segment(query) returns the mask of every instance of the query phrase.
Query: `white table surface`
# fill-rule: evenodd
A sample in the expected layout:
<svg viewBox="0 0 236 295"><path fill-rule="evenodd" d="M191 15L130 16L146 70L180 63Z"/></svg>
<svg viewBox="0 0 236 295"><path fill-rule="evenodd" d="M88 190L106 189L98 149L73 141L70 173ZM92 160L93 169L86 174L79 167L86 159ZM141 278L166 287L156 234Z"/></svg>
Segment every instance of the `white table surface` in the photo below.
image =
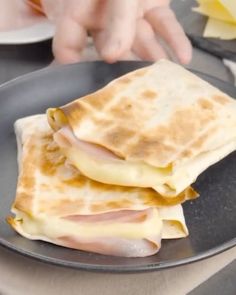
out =
<svg viewBox="0 0 236 295"><path fill-rule="evenodd" d="M21 256L3 248L0 248L0 294L3 295L43 295L78 295L76 294L89 295L99 294L106 295L116 294L143 295L181 295L186 294L200 284L231 262L236 258L236 247L216 256L195 263L166 270L160 271L137 274L120 274L98 273L93 273L60 267L51 265L34 260L30 258Z"/></svg>

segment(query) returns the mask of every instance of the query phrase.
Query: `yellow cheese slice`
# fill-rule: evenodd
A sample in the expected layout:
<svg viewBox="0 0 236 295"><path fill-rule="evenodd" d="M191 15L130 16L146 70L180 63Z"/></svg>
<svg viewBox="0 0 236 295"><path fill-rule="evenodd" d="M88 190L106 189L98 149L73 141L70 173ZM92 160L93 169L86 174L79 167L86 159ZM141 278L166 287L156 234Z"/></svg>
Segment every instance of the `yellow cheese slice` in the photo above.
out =
<svg viewBox="0 0 236 295"><path fill-rule="evenodd" d="M235 0L218 0L226 9L231 14L236 21L236 4Z"/></svg>
<svg viewBox="0 0 236 295"><path fill-rule="evenodd" d="M236 6L235 3L230 4L229 2L234 2L231 0L223 0L219 1L215 0L198 0L197 2L199 3L199 7L197 7L193 8L193 10L201 14L220 20L228 22L235 23L236 25L236 8L233 6Z"/></svg>
<svg viewBox="0 0 236 295"><path fill-rule="evenodd" d="M204 37L215 38L219 38L223 40L231 40L236 38L236 24L231 24L233 23L226 22L212 18L209 18L206 25L203 35Z"/></svg>

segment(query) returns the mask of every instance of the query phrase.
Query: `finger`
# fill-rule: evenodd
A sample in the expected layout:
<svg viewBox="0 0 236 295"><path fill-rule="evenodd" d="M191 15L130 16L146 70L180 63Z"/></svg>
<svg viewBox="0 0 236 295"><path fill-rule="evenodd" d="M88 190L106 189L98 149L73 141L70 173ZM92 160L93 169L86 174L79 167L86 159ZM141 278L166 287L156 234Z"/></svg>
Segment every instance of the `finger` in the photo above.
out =
<svg viewBox="0 0 236 295"><path fill-rule="evenodd" d="M131 48L135 36L136 26L136 22L138 7L138 0L114 0L108 2L108 17L106 25L104 29L104 36L106 36L106 41L103 45L99 55L108 62L114 62L117 60L126 52Z"/></svg>
<svg viewBox="0 0 236 295"><path fill-rule="evenodd" d="M137 30L135 39L133 45L132 49L141 59L146 60L155 61L162 58L167 58L167 56L164 50L158 43L154 32L150 24L144 19L140 19L137 23Z"/></svg>
<svg viewBox="0 0 236 295"><path fill-rule="evenodd" d="M76 20L68 16L61 17L58 21L55 34L53 41L53 52L56 60L60 63L72 63L80 61L81 52L86 44L87 34L85 28L79 24Z"/></svg>
<svg viewBox="0 0 236 295"><path fill-rule="evenodd" d="M142 2L142 4L144 12L145 14L145 12L150 10L156 7L162 7L166 6L165 7L169 5L170 4L170 0L146 0Z"/></svg>
<svg viewBox="0 0 236 295"><path fill-rule="evenodd" d="M53 0L38 0L40 1L36 1L41 4L43 12L45 13L48 19L50 19L50 21L55 22L58 17L61 16L61 15L63 11L63 0L57 0L57 4L55 6L55 1Z"/></svg>
<svg viewBox="0 0 236 295"><path fill-rule="evenodd" d="M107 39L107 38L106 34L104 30L93 30L89 32L93 40L94 45L98 53L100 54L102 50Z"/></svg>
<svg viewBox="0 0 236 295"><path fill-rule="evenodd" d="M163 38L172 49L178 58L181 63L186 64L190 62L192 55L192 49L190 41L189 41L171 9L168 7L157 7L145 13L145 17L152 26L157 33Z"/></svg>
<svg viewBox="0 0 236 295"><path fill-rule="evenodd" d="M131 61L140 60L140 59L133 51L129 50L129 51L123 54L119 60L120 61Z"/></svg>
<svg viewBox="0 0 236 295"><path fill-rule="evenodd" d="M101 50L105 41L105 36L103 31L94 31L90 33L92 35L95 47L98 53L102 51ZM116 61L119 60L139 60L138 56L133 52L129 50L129 51L123 53Z"/></svg>

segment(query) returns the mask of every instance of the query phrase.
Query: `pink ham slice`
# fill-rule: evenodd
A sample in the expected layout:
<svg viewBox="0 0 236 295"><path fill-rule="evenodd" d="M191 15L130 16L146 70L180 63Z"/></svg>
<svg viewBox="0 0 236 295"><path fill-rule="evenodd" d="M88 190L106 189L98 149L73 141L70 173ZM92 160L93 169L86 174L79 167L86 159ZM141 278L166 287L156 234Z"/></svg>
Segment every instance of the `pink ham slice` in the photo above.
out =
<svg viewBox="0 0 236 295"><path fill-rule="evenodd" d="M100 236L89 239L84 239L79 237L79 232L77 236L63 236L59 237L57 243L63 246L71 248L93 252L108 255L128 257L143 257L152 255L158 252L161 246L161 232L157 232L154 237L139 239L131 239L116 237L109 237L103 236L103 233L99 233ZM124 227L128 223L140 223L144 222L153 215L153 208L148 208L150 209L136 211L128 210L124 210L113 212L91 215L73 215L62 218L75 222L84 223L93 223L94 225L99 222L110 223L124 223Z"/></svg>
<svg viewBox="0 0 236 295"><path fill-rule="evenodd" d="M63 218L71 221L80 222L92 223L97 222L109 222L107 221L114 222L129 222L133 223L142 222L146 220L151 215L152 211L151 207L150 209L142 210L122 210L114 212L109 212L100 214L86 215L71 215Z"/></svg>
<svg viewBox="0 0 236 295"><path fill-rule="evenodd" d="M99 157L104 159L115 160L121 160L118 156L113 153L105 148L101 146L83 141L78 139L74 134L72 130L68 127L63 127L55 133L54 134L54 139L57 144L61 147L65 147L72 146L76 147L93 157Z"/></svg>
<svg viewBox="0 0 236 295"><path fill-rule="evenodd" d="M161 246L161 233L158 229L157 225L157 233L151 237L140 239L131 239L116 237L107 237L100 233L99 232L99 237L95 237L90 239L85 239L78 236L62 236L57 239L57 243L66 247L108 255L128 257L143 257L152 255L158 252ZM104 223L125 223L136 223L140 224L152 216L151 215L154 209L150 208L149 209L136 211L132 210L124 210L99 214L89 215L71 215L63 218L74 222L85 223L92 223L94 224L103 222ZM75 137L71 129L67 127L63 127L54 134L54 139L61 148L71 146L76 147L90 155L90 157L101 158L111 161L123 161L120 158L108 150L100 146L82 141Z"/></svg>
<svg viewBox="0 0 236 295"><path fill-rule="evenodd" d="M105 237L88 239L81 239L78 237L67 236L63 236L58 239L58 244L67 247L74 249L87 251L107 255L127 257L143 257L150 256L155 254L159 251L160 247L160 242L159 237L156 238L157 242L153 242L147 239L131 239Z"/></svg>

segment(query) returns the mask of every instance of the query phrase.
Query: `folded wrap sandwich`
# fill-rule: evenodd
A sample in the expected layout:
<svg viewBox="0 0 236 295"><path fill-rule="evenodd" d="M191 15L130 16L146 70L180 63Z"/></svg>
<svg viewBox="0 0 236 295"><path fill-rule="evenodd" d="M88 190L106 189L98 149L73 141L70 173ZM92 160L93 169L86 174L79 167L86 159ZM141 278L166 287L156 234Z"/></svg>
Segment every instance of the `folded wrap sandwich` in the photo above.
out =
<svg viewBox="0 0 236 295"><path fill-rule="evenodd" d="M54 131L54 138L64 154L82 173L90 178L103 183L116 185L152 188L168 199L178 195L194 182L201 172L236 149L236 101L216 88L182 67L169 61L161 60L155 64L127 74L113 81L103 88L92 94L85 96L59 108L49 109L47 113L49 122Z"/></svg>
<svg viewBox="0 0 236 295"><path fill-rule="evenodd" d="M161 246L161 239L169 239L186 237L188 233L181 205L169 205L168 201L152 189L146 188L124 187L99 183L84 176L66 159L53 139L53 132L47 122L46 115L37 115L17 120L15 128L17 138L19 175L15 202L12 207L13 217L9 217L8 221L16 231L27 238L47 241L56 244L72 248L105 254L132 257L139 257L151 255L157 252ZM177 200L178 201L196 197L196 193L189 187Z"/></svg>

